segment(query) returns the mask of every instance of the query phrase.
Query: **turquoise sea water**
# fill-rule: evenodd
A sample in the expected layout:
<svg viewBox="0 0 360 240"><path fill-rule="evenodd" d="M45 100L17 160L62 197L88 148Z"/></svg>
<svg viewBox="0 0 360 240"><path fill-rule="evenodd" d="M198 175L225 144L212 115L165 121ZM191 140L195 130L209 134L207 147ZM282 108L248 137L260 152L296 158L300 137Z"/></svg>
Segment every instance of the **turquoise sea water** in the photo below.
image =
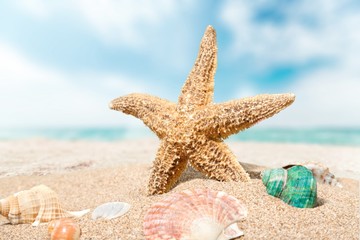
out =
<svg viewBox="0 0 360 240"><path fill-rule="evenodd" d="M360 129L273 129L252 128L234 135L229 138L230 141L241 141L264 142L295 143L326 144L339 145L360 146ZM22 139L37 138L44 138L64 140L98 140L107 141L133 139L148 138L157 138L151 131L144 127L145 128L77 128L55 129L12 129L0 130L0 140Z"/></svg>

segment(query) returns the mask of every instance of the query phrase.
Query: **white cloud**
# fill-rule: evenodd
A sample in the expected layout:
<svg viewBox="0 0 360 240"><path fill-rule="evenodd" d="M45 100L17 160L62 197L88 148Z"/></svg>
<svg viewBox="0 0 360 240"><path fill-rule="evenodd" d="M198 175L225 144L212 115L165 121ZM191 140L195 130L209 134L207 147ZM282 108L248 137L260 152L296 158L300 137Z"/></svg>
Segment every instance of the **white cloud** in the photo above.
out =
<svg viewBox="0 0 360 240"><path fill-rule="evenodd" d="M98 73L90 74L78 73L70 74L54 69L50 69L37 63L16 51L10 46L0 42L0 91L0 108L2 112L0 120L0 126L5 127L27 127L36 126L40 127L63 126L82 126L113 125L117 126L121 124L130 125L137 125L141 122L128 118L124 117L108 109L108 102L113 98L126 93L137 91L141 91L149 87L143 84L140 85L138 80L111 73Z"/></svg>
<svg viewBox="0 0 360 240"><path fill-rule="evenodd" d="M140 1L122 1L108 0L102 1L94 0L90 1L86 0L77 2L75 7L84 18L105 41L110 43L123 42L131 46L138 46L144 43L146 40L142 31L146 32L145 28L152 28L159 25L173 14L176 9L176 5L174 1L162 1L164 0L148 1L144 0Z"/></svg>
<svg viewBox="0 0 360 240"><path fill-rule="evenodd" d="M34 0L21 0L13 3L20 11L48 24L53 24L52 19L56 17L69 19L82 26L84 32L89 32L94 38L99 40L105 45L115 48L129 48L132 52L136 52L150 59L155 63L179 71L190 71L186 68L189 59L195 58L191 48L194 41L198 41L191 33L194 29L188 26L192 25L192 14L196 8L197 3L189 0L171 1L167 0L158 0L150 1L142 0L138 1L112 0L86 0L72 1L68 0L60 1Z"/></svg>
<svg viewBox="0 0 360 240"><path fill-rule="evenodd" d="M53 9L50 9L48 4L46 1L40 0L18 0L20 1L16 1L13 3L17 6L16 7L27 13L40 19L48 18L50 15Z"/></svg>
<svg viewBox="0 0 360 240"><path fill-rule="evenodd" d="M357 11L345 7L350 1L323 0L315 1L297 1L293 2L288 6L280 4L276 5L276 9L286 19L281 23L277 24L270 21L263 22L254 20L259 11L271 3L260 1L237 1L229 0L224 5L221 11L221 19L231 31L234 37L233 44L231 51L234 56L248 56L253 59L255 63L262 64L258 67L267 67L282 63L301 63L312 58L324 57L333 58L346 58L350 55L354 54L354 50L359 50L360 33L356 30L360 22L360 16Z"/></svg>
<svg viewBox="0 0 360 240"><path fill-rule="evenodd" d="M29 83L41 84L46 83L53 83L58 81L58 77L53 77L57 75L50 70L46 69L42 69L32 62L23 57L19 52L3 43L0 43L0 53L1 51L0 60L0 74L1 79L0 84L2 88L11 87L15 86L22 87L20 86L26 87L30 85Z"/></svg>
<svg viewBox="0 0 360 240"><path fill-rule="evenodd" d="M74 14L81 19L94 31L95 35L101 38L105 43L117 45L124 45L139 48L147 41L149 37L153 35L159 27L166 25L171 21L181 16L181 10L191 8L193 3L187 0L178 1L158 0L150 1L142 0L138 1L112 0L86 0L72 1L68 0L57 2L42 0L22 0L16 3L16 6L24 12L38 18L46 19L56 14L63 13Z"/></svg>
<svg viewBox="0 0 360 240"><path fill-rule="evenodd" d="M354 127L359 126L360 118L360 112L358 111L360 104L360 99L359 95L360 83L359 79L345 72L339 71L333 71L322 70L306 75L301 81L297 81L290 87L296 95L296 100L289 108L280 113L275 117L268 120L264 121L263 126L292 127Z"/></svg>
<svg viewBox="0 0 360 240"><path fill-rule="evenodd" d="M293 116L288 116L293 124L305 126L359 126L360 120L360 112L358 111L360 104L360 98L359 94L360 84L360 78L352 74L352 71L347 71L343 69L335 69L331 70L322 70L306 75L302 81L297 81L292 88L296 90L298 106L297 105Z"/></svg>
<svg viewBox="0 0 360 240"><path fill-rule="evenodd" d="M230 1L226 2L222 10L221 19L231 31L234 37L234 41L230 51L233 57L245 56L253 63L254 71L260 71L278 66L292 64L302 64L317 59L328 61L328 66L303 73L289 86L289 90L295 93L297 97L293 105L273 119L266 121L265 126L359 126L360 120L360 111L356 110L360 107L359 91L360 87L360 68L358 68L360 47L360 32L356 30L360 24L360 16L359 11L354 10L353 1L330 1L326 0L314 1L296 1L291 3L290 7L279 4L276 8L284 17L285 21L278 23L254 21L255 15L261 9L269 3L262 1Z"/></svg>

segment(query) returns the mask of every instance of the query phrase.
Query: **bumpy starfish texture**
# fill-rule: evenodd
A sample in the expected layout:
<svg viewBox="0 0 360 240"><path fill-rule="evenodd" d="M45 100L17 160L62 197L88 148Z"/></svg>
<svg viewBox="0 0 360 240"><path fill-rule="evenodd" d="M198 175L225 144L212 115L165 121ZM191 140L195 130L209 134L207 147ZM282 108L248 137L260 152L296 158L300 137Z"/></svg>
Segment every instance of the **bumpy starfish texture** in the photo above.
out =
<svg viewBox="0 0 360 240"><path fill-rule="evenodd" d="M200 44L200 49L194 65L183 87L177 104L168 101L163 99L143 94L132 94L114 99L109 105L112 109L132 115L140 119L158 136L161 141L153 166L148 187L149 194L159 194L167 192L176 182L189 163L195 169L210 178L222 181L249 181L249 176L223 141L226 137L248 128L262 120L270 117L279 112L291 104L295 98L294 94L264 94L218 104L213 104L214 81L217 59L216 32L212 27L208 26Z"/></svg>

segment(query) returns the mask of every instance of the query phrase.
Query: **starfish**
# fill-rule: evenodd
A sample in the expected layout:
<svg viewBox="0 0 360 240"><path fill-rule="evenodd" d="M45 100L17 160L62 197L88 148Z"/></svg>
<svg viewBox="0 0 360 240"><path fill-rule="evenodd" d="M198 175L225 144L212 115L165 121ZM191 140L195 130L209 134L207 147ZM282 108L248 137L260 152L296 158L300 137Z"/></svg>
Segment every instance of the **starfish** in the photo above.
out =
<svg viewBox="0 0 360 240"><path fill-rule="evenodd" d="M260 121L270 117L287 107L295 100L294 94L264 94L217 104L213 103L214 78L217 62L217 54L216 33L212 26L208 26L201 41L199 52L194 65L183 87L177 104L164 99L144 94L134 93L114 99L109 105L111 109L135 116L143 121L160 139L160 145L153 166L148 186L149 195L165 193L175 184L189 163L194 169L204 174L209 178L221 181L249 181L249 176L237 160L235 156L223 141L229 136L252 126Z"/></svg>

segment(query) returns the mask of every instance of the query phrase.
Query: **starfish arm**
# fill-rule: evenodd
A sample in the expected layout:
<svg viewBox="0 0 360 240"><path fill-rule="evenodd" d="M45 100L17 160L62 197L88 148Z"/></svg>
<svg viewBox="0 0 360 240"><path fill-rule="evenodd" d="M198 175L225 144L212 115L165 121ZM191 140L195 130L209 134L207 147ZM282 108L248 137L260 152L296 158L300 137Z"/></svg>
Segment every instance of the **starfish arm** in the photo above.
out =
<svg viewBox="0 0 360 240"><path fill-rule="evenodd" d="M215 139L224 139L231 135L248 128L252 126L260 121L270 117L292 104L295 99L295 94L263 94L253 97L245 98L238 100L236 100L210 106L207 109L201 110L196 114L195 118L198 121L196 131L203 132L209 137Z"/></svg>
<svg viewBox="0 0 360 240"><path fill-rule="evenodd" d="M216 69L217 61L216 31L210 26L208 26L205 32L201 42L199 52L193 68L190 73L182 89L181 95L179 97L179 106L181 110L193 110L201 106L206 105L212 101L214 89L214 77Z"/></svg>
<svg viewBox="0 0 360 240"><path fill-rule="evenodd" d="M176 148L176 144L170 143L169 144L166 140L162 140L155 160L153 164L153 167L148 186L148 191L150 195L161 194L169 191L179 178L182 173L187 167L187 160L181 157L179 150Z"/></svg>
<svg viewBox="0 0 360 240"><path fill-rule="evenodd" d="M205 141L194 151L190 154L189 159L189 163L198 171L206 175L207 177L221 181L247 181L251 178L249 176L237 160L236 158L229 148L221 141L208 140L210 141Z"/></svg>
<svg viewBox="0 0 360 240"><path fill-rule="evenodd" d="M167 130L171 125L172 119L172 113L175 112L176 106L175 104L163 99L156 97L144 94L131 94L121 97L115 99L110 102L109 107L114 110L120 111L124 113L132 115L140 119L154 132L155 132L160 139L164 137Z"/></svg>

